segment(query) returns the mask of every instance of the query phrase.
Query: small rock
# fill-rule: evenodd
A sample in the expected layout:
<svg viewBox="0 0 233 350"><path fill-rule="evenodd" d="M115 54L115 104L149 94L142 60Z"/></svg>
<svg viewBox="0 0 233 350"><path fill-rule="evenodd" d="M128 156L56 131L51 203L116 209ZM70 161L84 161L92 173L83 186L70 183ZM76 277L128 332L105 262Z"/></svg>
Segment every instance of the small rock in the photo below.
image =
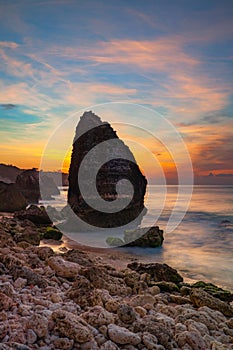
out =
<svg viewBox="0 0 233 350"><path fill-rule="evenodd" d="M57 349L65 350L69 350L73 349L73 347L74 341L70 339L66 338L59 338L55 339L53 343L56 350Z"/></svg>
<svg viewBox="0 0 233 350"><path fill-rule="evenodd" d="M148 350L153 350L157 349L157 347L158 339L154 335L147 332L144 332L142 336L142 340L144 345L145 345Z"/></svg>
<svg viewBox="0 0 233 350"><path fill-rule="evenodd" d="M62 335L74 340L75 341L80 343L84 343L92 339L93 337L91 332L86 322L81 318L69 312L62 310L57 310L52 313L52 318L55 323L55 329Z"/></svg>
<svg viewBox="0 0 233 350"><path fill-rule="evenodd" d="M55 271L57 276L67 278L75 277L79 272L80 270L80 266L79 264L67 261L66 261L59 256L55 256L48 259L48 265Z"/></svg>
<svg viewBox="0 0 233 350"><path fill-rule="evenodd" d="M45 317L39 314L34 313L29 319L28 322L28 329L32 329L37 335L40 339L42 337L46 337L48 334L48 319Z"/></svg>
<svg viewBox="0 0 233 350"><path fill-rule="evenodd" d="M0 293L0 311L7 310L8 310L12 307L13 303L13 300L5 294L1 292Z"/></svg>
<svg viewBox="0 0 233 350"><path fill-rule="evenodd" d="M35 332L31 329L28 329L27 334L27 342L28 344L32 344L36 342L37 338L37 336Z"/></svg>
<svg viewBox="0 0 233 350"><path fill-rule="evenodd" d="M155 304L155 300L153 296L149 294L145 294L143 295L139 295L135 296L131 299L130 304L135 307L138 306L142 306L142 307L147 304L149 304L153 306Z"/></svg>
<svg viewBox="0 0 233 350"><path fill-rule="evenodd" d="M111 313L107 311L102 307L97 305L90 309L86 312L81 315L82 318L93 327L99 327L103 325L107 325L114 322L114 317Z"/></svg>
<svg viewBox="0 0 233 350"><path fill-rule="evenodd" d="M119 318L123 323L130 324L134 322L136 318L136 313L133 307L129 305L125 304L120 304L117 311L117 314Z"/></svg>
<svg viewBox="0 0 233 350"><path fill-rule="evenodd" d="M19 277L15 280L14 284L15 288L19 289L24 288L27 284L27 280L23 278Z"/></svg>
<svg viewBox="0 0 233 350"><path fill-rule="evenodd" d="M141 342L141 338L139 335L129 331L129 330L123 327L118 326L114 324L110 324L108 327L108 334L110 339L114 342L121 345L128 344L137 345Z"/></svg>
<svg viewBox="0 0 233 350"><path fill-rule="evenodd" d="M206 306L214 310L216 310L220 311L223 315L231 317L233 317L233 307L232 307L228 304L214 297L203 290L194 287L190 293L190 298L193 304L197 307Z"/></svg>
<svg viewBox="0 0 233 350"><path fill-rule="evenodd" d="M114 343L110 340L108 340L108 341L101 345L100 350L119 350L119 347Z"/></svg>

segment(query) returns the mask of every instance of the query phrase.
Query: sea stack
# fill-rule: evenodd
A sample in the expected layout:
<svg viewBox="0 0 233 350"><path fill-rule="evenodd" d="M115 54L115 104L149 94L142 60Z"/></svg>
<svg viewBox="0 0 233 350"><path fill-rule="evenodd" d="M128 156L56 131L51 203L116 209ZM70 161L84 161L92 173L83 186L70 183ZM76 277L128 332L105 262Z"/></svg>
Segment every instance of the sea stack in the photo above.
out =
<svg viewBox="0 0 233 350"><path fill-rule="evenodd" d="M120 227L136 220L145 213L144 200L146 189L147 181L145 177L141 172L131 151L117 135L115 131L108 122L102 122L100 118L90 111L84 113L81 117L76 129L76 134L74 139L69 174L69 179L68 202L75 214L83 221L93 226L102 228L111 227ZM128 180L133 187L133 193L131 200L126 207L118 212L106 212L97 210L89 205L84 199L80 189L79 178L79 173L82 162L90 151L92 155L84 170L87 175L87 187L94 180L99 197L109 203L117 199L118 195L117 190L117 183L121 180ZM95 154L95 150L103 141L105 146L103 152L110 160L103 163L100 167L96 176L90 180L90 176L99 161L99 155Z"/></svg>

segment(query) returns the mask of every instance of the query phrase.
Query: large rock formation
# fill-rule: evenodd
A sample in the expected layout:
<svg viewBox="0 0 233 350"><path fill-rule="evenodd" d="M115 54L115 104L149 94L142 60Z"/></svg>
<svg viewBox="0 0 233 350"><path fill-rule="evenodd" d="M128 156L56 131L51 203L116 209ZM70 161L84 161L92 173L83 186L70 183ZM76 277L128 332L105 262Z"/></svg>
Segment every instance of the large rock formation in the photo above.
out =
<svg viewBox="0 0 233 350"><path fill-rule="evenodd" d="M30 203L38 203L40 197L39 180L39 172L34 168L32 169L26 170L19 174L16 179L16 183L20 191L23 195L29 204Z"/></svg>
<svg viewBox="0 0 233 350"><path fill-rule="evenodd" d="M27 205L27 203L24 197L18 189L16 185L12 183L11 184L7 184L1 181L0 182L0 211L5 212L13 212L19 210L25 209Z"/></svg>
<svg viewBox="0 0 233 350"><path fill-rule="evenodd" d="M106 122L102 122L100 118L91 112L85 112L81 118L76 130L76 134L73 145L73 149L69 173L69 181L68 202L76 215L89 224L98 227L117 227L128 224L139 217L145 209L144 204L144 197L146 189L147 180L142 174L138 166L132 153L126 145L120 140L110 124ZM116 185L121 179L128 179L133 186L133 195L131 200L125 208L117 212L106 213L106 212L93 209L83 198L78 181L79 172L81 164L85 156L92 152L94 147L105 141L111 140L117 141L112 146L110 141L103 151L110 160L105 162L100 168L97 174L96 179L92 177L92 182L95 181L97 190L102 199L110 202L116 200L118 195ZM89 178L99 160L99 155L94 153L91 159L84 170L87 176L87 185L92 183Z"/></svg>

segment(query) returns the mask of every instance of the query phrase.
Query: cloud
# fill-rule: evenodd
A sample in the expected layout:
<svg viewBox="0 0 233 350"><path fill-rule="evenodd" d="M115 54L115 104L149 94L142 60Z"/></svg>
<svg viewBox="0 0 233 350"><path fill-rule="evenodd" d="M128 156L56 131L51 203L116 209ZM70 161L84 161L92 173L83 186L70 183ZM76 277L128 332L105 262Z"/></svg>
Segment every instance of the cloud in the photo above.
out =
<svg viewBox="0 0 233 350"><path fill-rule="evenodd" d="M10 110L16 108L17 106L13 104L9 103L7 104L2 104L0 105L3 109L8 110Z"/></svg>
<svg viewBox="0 0 233 350"><path fill-rule="evenodd" d="M6 48L15 49L19 47L19 45L15 42L4 41L0 41L0 48Z"/></svg>
<svg viewBox="0 0 233 350"><path fill-rule="evenodd" d="M196 173L205 175L213 171L215 172L224 171L232 172L233 166L233 161L232 157L233 149L232 139L233 121L229 120L226 122L219 123L217 127L213 124L193 125L180 126L178 129L182 134L190 152L194 168Z"/></svg>

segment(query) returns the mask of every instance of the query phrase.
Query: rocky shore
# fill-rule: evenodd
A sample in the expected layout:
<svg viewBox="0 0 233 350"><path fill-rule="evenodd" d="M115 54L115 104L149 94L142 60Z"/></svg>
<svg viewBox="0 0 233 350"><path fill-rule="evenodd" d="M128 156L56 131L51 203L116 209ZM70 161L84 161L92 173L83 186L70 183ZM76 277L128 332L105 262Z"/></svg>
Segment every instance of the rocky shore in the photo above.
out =
<svg viewBox="0 0 233 350"><path fill-rule="evenodd" d="M11 235L5 224L0 224L0 350L21 349L21 350L34 349L48 350L53 349L111 350L122 349L132 350L136 349L147 350L159 349L164 350L180 349L187 350L211 349L216 350L233 349L233 295L215 286L201 282L192 285L185 283L178 272L165 264L141 264L135 261L128 261L128 265L123 268L116 249L107 249L104 254L73 249L61 253L55 252L49 247L33 245L23 240L17 241L17 234Z"/></svg>

